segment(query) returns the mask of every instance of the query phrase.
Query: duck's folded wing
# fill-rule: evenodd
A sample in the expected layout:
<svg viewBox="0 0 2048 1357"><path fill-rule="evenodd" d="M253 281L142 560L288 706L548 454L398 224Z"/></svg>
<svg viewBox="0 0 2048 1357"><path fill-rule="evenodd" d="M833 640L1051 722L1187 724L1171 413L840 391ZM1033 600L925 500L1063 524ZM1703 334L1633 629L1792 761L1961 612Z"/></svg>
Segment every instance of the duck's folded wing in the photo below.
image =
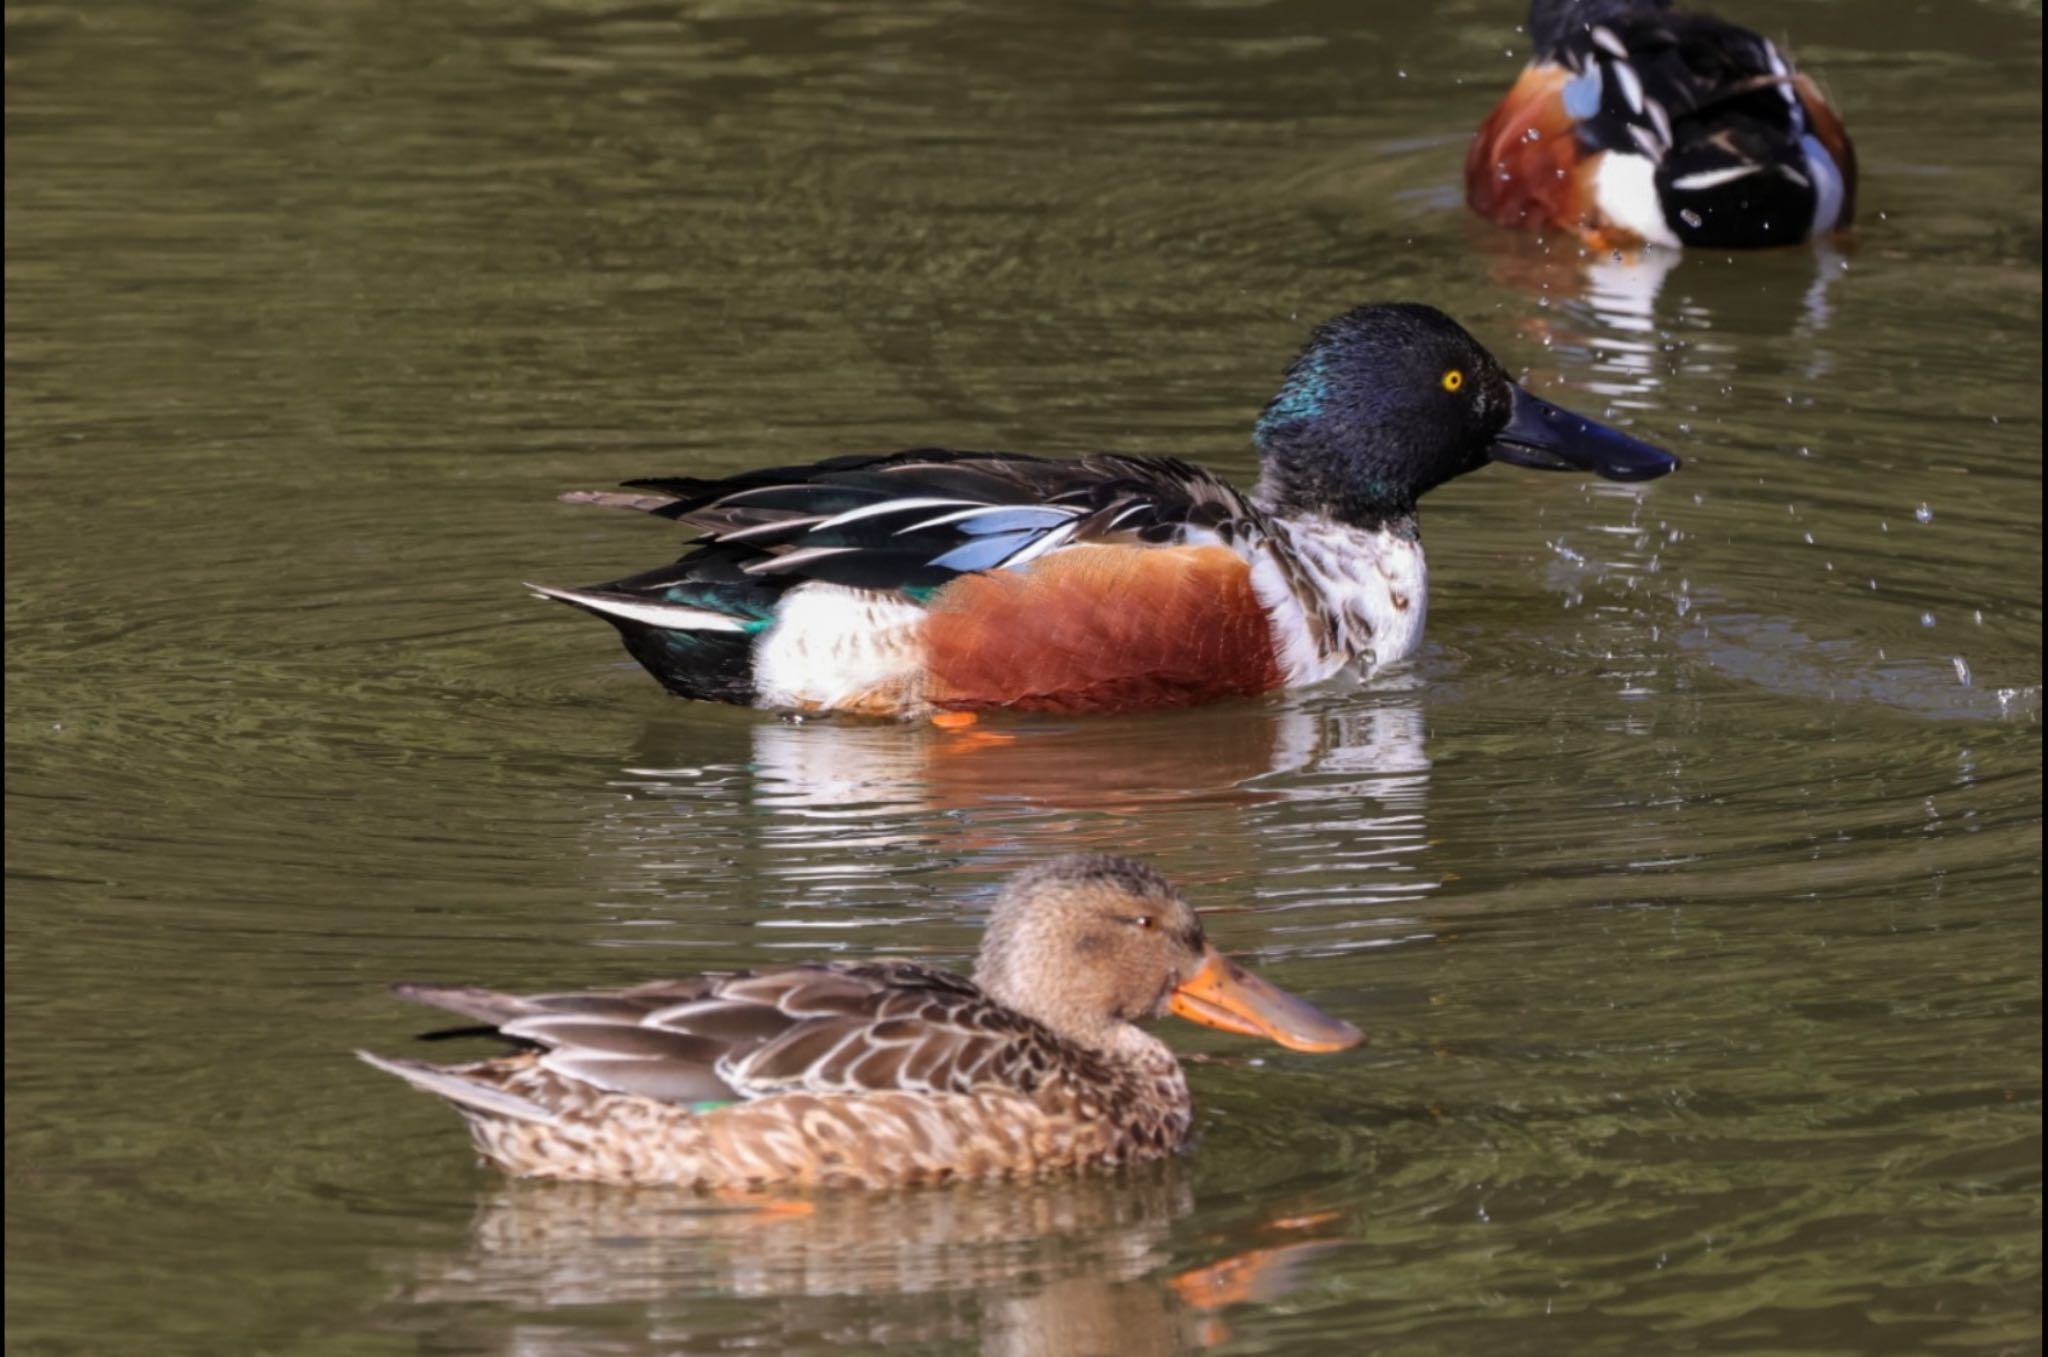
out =
<svg viewBox="0 0 2048 1357"><path fill-rule="evenodd" d="M1239 492L1206 471L1176 459L1102 454L1071 460L920 448L880 457L860 456L754 471L721 480L661 479L628 482L627 493L583 492L565 498L640 509L699 530L698 551L685 559L701 569L708 554L741 576L768 581L815 580L857 588L930 590L964 574L1016 567L1072 544L1174 545L1223 539L1251 512Z"/></svg>
<svg viewBox="0 0 2048 1357"><path fill-rule="evenodd" d="M536 1046L544 1069L607 1091L675 1103L738 1101L778 1092L957 1091L991 1080L1015 1082L1043 1061L1043 1031L1001 1009L959 977L910 962L861 965L804 965L758 973L668 982L613 992L519 996L450 987L400 986L403 995L490 1023L502 1037Z"/></svg>
<svg viewBox="0 0 2048 1357"><path fill-rule="evenodd" d="M773 1038L722 1062L719 1072L747 1097L778 1093L963 1092L989 1083L1029 1091L1064 1051L1039 1026L1001 1007L958 976L910 962L832 967L829 979L805 980L777 999L778 1007L809 1015ZM842 1006L846 1012L820 1011Z"/></svg>

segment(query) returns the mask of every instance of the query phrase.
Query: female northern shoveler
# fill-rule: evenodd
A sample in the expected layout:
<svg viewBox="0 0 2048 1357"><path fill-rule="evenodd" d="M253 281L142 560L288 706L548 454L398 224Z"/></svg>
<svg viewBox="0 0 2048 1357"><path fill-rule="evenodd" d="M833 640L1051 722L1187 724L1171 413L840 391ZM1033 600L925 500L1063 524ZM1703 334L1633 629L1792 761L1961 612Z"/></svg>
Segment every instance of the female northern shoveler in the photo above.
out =
<svg viewBox="0 0 2048 1357"><path fill-rule="evenodd" d="M1669 0L1534 0L1528 22L1536 56L1478 132L1467 154L1466 183L1469 206L1498 224L1572 230L1599 249L1640 244L1755 247L1794 243L1851 225L1857 178L1853 147L1839 118L1810 79L1794 71L1771 42L1711 15L1671 12Z"/></svg>
<svg viewBox="0 0 2048 1357"><path fill-rule="evenodd" d="M1254 428L1264 470L1249 497L1207 471L1173 458L1097 455L1071 460L928 449L756 471L716 481L685 479L628 482L639 494L582 493L567 498L639 508L700 530L693 549L672 566L589 589L537 591L602 616L620 630L632 655L675 694L781 709L903 715L986 710L1097 711L1179 706L1322 681L1348 663L1368 667L1399 661L1418 646L1427 602L1416 502L1429 489L1494 460L1638 481L1675 468L1673 456L1532 396L1457 323L1425 305L1389 304L1360 307L1319 327Z"/></svg>
<svg viewBox="0 0 2048 1357"><path fill-rule="evenodd" d="M400 985L399 994L480 1020L529 1051L467 1065L439 1066L358 1053L363 1059L455 1104L484 1156L517 1176L740 1189L791 1184L878 1186L962 1178L993 1178L1156 1159L1184 1150L1191 1135L1191 1103L1182 1070L1168 1047L1133 1024L1164 1012L1309 1052L1348 1049L1364 1034L1246 972L1209 946L1194 911L1156 871L1124 857L1070 855L1025 871L1009 881L992 915L972 980L915 962L830 962L649 984L622 991L521 997L465 988Z"/></svg>

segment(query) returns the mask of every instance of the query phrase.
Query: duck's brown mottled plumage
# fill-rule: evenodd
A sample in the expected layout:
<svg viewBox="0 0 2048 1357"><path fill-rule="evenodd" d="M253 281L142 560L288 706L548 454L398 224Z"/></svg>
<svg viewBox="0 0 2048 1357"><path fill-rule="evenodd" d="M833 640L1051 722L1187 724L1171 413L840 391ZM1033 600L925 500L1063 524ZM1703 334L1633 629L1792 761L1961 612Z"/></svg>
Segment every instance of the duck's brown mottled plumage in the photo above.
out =
<svg viewBox="0 0 2048 1357"><path fill-rule="evenodd" d="M1186 1147L1191 1123L1187 1084L1171 1051L1130 1023L1166 1008L1211 1024L1260 1033L1301 1049L1341 1049L1360 1034L1240 971L1207 947L1192 911L1156 873L1128 859L1072 856L1020 875L999 902L974 980L915 962L811 963L761 972L658 982L616 992L515 996L459 987L401 985L405 997L466 1015L533 1049L457 1067L362 1057L457 1106L485 1156L513 1174L621 1183L680 1183L712 1188L829 1184L872 1185L1009 1176L1161 1158Z"/></svg>

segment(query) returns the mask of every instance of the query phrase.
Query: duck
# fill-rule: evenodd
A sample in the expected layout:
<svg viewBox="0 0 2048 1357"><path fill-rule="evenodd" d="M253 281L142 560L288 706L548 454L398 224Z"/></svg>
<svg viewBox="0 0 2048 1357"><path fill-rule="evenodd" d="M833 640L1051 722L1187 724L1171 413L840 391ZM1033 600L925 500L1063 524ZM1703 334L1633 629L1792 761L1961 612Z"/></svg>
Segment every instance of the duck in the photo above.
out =
<svg viewBox="0 0 2048 1357"><path fill-rule="evenodd" d="M746 1193L797 1187L886 1187L948 1181L1024 1178L1161 1159L1187 1150L1194 1130L1188 1082L1171 1048L1136 1024L1165 1013L1302 1052L1340 1052L1366 1039L1362 1031L1255 976L1208 943L1196 911L1158 871L1127 856L1075 854L1052 859L1013 875L994 903L971 978L914 960L839 960L661 981L611 991L515 995L462 986L401 984L396 993L482 1024L429 1035L495 1035L520 1049L469 1064L443 1065L356 1052L366 1062L452 1104L484 1159L513 1176Z"/></svg>
<svg viewBox="0 0 2048 1357"><path fill-rule="evenodd" d="M1633 249L1641 246L1751 248L1792 244L1827 236L1853 224L1857 190L1856 154L1841 118L1811 78L1797 71L1771 41L1712 14L1674 10L1669 0L1532 0L1528 28L1535 54L1470 143L1465 166L1467 202L1475 212L1500 225L1573 233L1594 249Z"/></svg>
<svg viewBox="0 0 2048 1357"><path fill-rule="evenodd" d="M1262 470L1249 493L1179 457L1099 453L1072 459L930 447L756 470L716 479L631 480L621 492L571 492L564 500L634 509L682 524L698 534L678 561L592 588L528 587L609 621L633 657L673 694L793 713L840 713L970 724L983 712L1118 712L1180 707L1318 683L1349 667L1364 673L1404 660L1418 649L1427 608L1427 575L1416 504L1427 491L1494 461L1638 482L1677 467L1674 455L1532 394L1459 323L1427 304L1360 305L1315 328L1252 430Z"/></svg>

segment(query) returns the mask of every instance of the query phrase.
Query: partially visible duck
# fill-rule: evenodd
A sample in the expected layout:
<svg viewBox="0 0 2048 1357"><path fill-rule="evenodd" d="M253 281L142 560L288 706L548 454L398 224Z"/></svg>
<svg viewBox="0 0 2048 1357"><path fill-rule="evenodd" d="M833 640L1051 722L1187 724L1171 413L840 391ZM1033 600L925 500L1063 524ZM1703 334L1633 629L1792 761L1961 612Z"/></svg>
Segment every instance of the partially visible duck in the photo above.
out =
<svg viewBox="0 0 2048 1357"><path fill-rule="evenodd" d="M1073 460L929 449L765 469L714 480L682 478L628 482L629 494L586 492L564 498L641 509L695 530L690 550L675 564L592 588L536 590L601 616L620 631L630 653L674 694L774 709L910 716L990 710L1111 711L1180 706L1319 682L1350 665L1366 671L1410 656L1422 637L1428 586L1416 504L1430 489L1494 461L1639 481L1672 471L1676 457L1532 395L1459 324L1427 305L1382 303L1350 310L1316 329L1253 430L1263 469L1250 494L1178 458L1099 454Z"/></svg>
<svg viewBox="0 0 2048 1357"><path fill-rule="evenodd" d="M1359 1030L1260 980L1213 949L1187 901L1154 870L1127 857L1070 855L1022 872L1005 886L991 917L972 979L912 961L826 962L647 984L621 991L517 996L467 988L404 984L402 996L462 1014L524 1049L515 1054L462 1065L435 1065L359 1052L362 1059L450 1102L463 1116L482 1155L512 1175L630 1184L662 1184L740 1190L792 1185L886 1186L913 1182L1012 1177L1156 1159L1184 1151L1191 1137L1191 1100L1180 1064L1164 1044L1135 1024L1165 1012L1302 1051L1340 1051L1364 1039Z"/></svg>
<svg viewBox="0 0 2048 1357"><path fill-rule="evenodd" d="M1741 248L1791 244L1848 227L1854 217L1857 176L1855 152L1842 122L1811 79L1797 72L1769 40L1710 14L1672 11L1669 0L1533 0L1528 23L1535 56L1475 136L1466 159L1466 187L1469 206L1498 224L1570 231L1598 249L1651 244Z"/></svg>

